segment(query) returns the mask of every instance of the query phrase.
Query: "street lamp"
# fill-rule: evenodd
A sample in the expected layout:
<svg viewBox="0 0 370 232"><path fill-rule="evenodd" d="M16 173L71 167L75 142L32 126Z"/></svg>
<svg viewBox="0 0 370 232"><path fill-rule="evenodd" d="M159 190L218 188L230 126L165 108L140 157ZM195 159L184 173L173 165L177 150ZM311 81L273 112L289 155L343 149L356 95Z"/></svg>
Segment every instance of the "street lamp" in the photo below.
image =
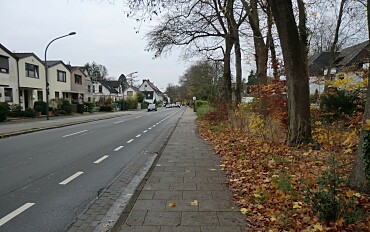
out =
<svg viewBox="0 0 370 232"><path fill-rule="evenodd" d="M48 73L47 56L47 52L48 48L51 44L53 42L57 40L68 36L74 35L77 33L75 32L70 32L70 33L56 38L50 41L46 47L45 52L44 61L46 69L45 78L46 76L46 99L47 107L46 111L47 115L47 120L49 120L49 90Z"/></svg>
<svg viewBox="0 0 370 232"><path fill-rule="evenodd" d="M134 72L132 72L126 75L127 77L131 77L130 78L126 78L130 80L131 87L133 84L135 76L134 78L133 74L139 73L136 71Z"/></svg>

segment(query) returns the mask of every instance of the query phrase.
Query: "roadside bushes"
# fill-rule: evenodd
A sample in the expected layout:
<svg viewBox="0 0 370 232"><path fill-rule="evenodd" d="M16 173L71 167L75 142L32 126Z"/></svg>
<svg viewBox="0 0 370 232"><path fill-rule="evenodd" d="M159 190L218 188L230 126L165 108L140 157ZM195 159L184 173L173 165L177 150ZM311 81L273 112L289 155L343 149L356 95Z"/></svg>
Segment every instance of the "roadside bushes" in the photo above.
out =
<svg viewBox="0 0 370 232"><path fill-rule="evenodd" d="M47 103L43 101L37 101L34 103L34 107L33 108L36 112L40 112L44 115L48 114L47 113Z"/></svg>
<svg viewBox="0 0 370 232"><path fill-rule="evenodd" d="M99 111L104 112L112 112L113 110L113 106L111 105L101 105L99 109Z"/></svg>
<svg viewBox="0 0 370 232"><path fill-rule="evenodd" d="M351 114L356 111L361 109L358 108L364 105L364 104L363 100L359 97L357 92L352 93L342 90L331 90L321 96L321 101L322 107L325 112L333 113L335 117L336 116L339 116L343 114L351 115Z"/></svg>
<svg viewBox="0 0 370 232"><path fill-rule="evenodd" d="M2 122L6 120L9 113L10 107L9 109L9 104L5 102L0 102L0 122Z"/></svg>
<svg viewBox="0 0 370 232"><path fill-rule="evenodd" d="M91 102L85 102L84 105L85 112L89 112L92 113L94 111L95 103Z"/></svg>
<svg viewBox="0 0 370 232"><path fill-rule="evenodd" d="M84 112L85 105L83 104L77 104L77 113L83 114Z"/></svg>

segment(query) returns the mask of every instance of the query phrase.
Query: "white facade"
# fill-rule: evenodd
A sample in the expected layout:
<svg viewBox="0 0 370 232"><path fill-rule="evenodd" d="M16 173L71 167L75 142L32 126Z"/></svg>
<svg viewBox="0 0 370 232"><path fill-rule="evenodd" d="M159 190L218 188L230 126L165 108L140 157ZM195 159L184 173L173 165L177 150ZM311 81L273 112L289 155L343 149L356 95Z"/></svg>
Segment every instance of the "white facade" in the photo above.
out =
<svg viewBox="0 0 370 232"><path fill-rule="evenodd" d="M3 63L1 63L0 68L0 102L7 102L10 104L19 104L19 97L18 80L18 76L17 61L7 50L7 49L1 47L0 45L0 59L1 59Z"/></svg>
<svg viewBox="0 0 370 232"><path fill-rule="evenodd" d="M153 83L152 83L148 80L143 80L143 83L140 85L139 90L144 93L145 100L143 101L150 103L158 102L162 102L163 100L163 96L159 90L158 89L154 89L156 88ZM153 96L147 93L146 95L145 92L152 92Z"/></svg>
<svg viewBox="0 0 370 232"><path fill-rule="evenodd" d="M134 87L130 86L124 90L123 95L123 96L125 100L129 97L132 96L132 97L136 96L138 89L136 88L132 88Z"/></svg>
<svg viewBox="0 0 370 232"><path fill-rule="evenodd" d="M33 54L25 55L20 53L16 56L19 56L18 64L19 76L19 94L20 104L23 109L33 108L34 102L39 100L46 101L46 95L45 88L46 90L45 71L45 66L37 56Z"/></svg>
<svg viewBox="0 0 370 232"><path fill-rule="evenodd" d="M66 99L71 100L71 73L69 69L61 62L49 67L48 70L48 75L49 89L50 93L49 95L49 99L59 99L63 98Z"/></svg>

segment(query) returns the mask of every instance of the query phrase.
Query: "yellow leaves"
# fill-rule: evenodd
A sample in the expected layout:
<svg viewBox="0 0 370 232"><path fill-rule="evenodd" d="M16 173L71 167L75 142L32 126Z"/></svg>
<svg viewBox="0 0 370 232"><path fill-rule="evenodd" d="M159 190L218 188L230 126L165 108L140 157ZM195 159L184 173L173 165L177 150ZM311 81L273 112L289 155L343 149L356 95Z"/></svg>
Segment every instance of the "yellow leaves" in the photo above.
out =
<svg viewBox="0 0 370 232"><path fill-rule="evenodd" d="M170 203L169 204L170 207L175 207L176 206L176 202L172 202Z"/></svg>
<svg viewBox="0 0 370 232"><path fill-rule="evenodd" d="M198 206L199 205L199 201L197 200L193 200L191 203L192 206Z"/></svg>
<svg viewBox="0 0 370 232"><path fill-rule="evenodd" d="M296 209L301 209L302 207L302 202L293 202L293 207L291 208Z"/></svg>
<svg viewBox="0 0 370 232"><path fill-rule="evenodd" d="M370 130L370 119L366 119L368 120L365 120L365 122L363 126L363 129L366 130Z"/></svg>
<svg viewBox="0 0 370 232"><path fill-rule="evenodd" d="M242 214L248 214L252 212L253 211L249 208L241 208L240 211Z"/></svg>
<svg viewBox="0 0 370 232"><path fill-rule="evenodd" d="M265 207L261 204L258 204L257 207L259 209L263 209Z"/></svg>
<svg viewBox="0 0 370 232"><path fill-rule="evenodd" d="M324 230L322 225L319 223L315 224L313 227L314 231L323 231Z"/></svg>

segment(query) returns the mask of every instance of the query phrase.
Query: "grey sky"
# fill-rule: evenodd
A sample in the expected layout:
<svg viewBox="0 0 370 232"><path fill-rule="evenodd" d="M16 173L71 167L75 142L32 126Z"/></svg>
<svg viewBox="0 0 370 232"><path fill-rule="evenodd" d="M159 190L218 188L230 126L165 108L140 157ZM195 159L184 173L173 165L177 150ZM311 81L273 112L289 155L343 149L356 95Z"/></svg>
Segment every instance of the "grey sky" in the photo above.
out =
<svg viewBox="0 0 370 232"><path fill-rule="evenodd" d="M78 34L54 42L49 48L47 54L48 60L60 59L72 65L83 65L88 62L94 61L107 67L109 76L116 78L121 74L126 74L137 71L138 80L149 79L163 91L169 83L177 84L179 76L183 74L188 64L179 61L176 52L166 58L152 59L153 54L145 51L146 42L143 37L149 29L149 25L142 25L140 33L136 35L135 28L139 25L132 19L126 17L124 6L120 0L112 4L107 1L71 0L0 0L1 15L0 26L2 30L0 34L0 42L12 52L33 52L43 60L45 47L54 38L74 31Z"/></svg>

